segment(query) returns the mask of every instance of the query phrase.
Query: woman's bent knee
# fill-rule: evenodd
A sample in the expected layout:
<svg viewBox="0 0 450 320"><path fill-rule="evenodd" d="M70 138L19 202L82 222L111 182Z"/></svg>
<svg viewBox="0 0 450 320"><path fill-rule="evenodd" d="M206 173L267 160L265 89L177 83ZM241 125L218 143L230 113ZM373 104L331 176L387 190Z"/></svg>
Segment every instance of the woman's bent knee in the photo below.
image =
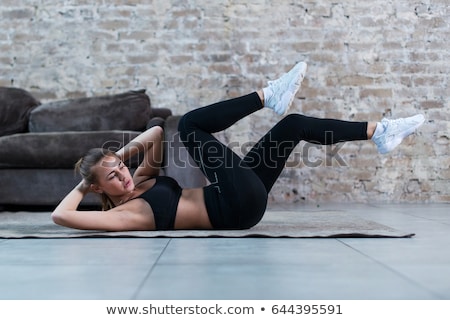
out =
<svg viewBox="0 0 450 320"><path fill-rule="evenodd" d="M194 125L193 127L192 122L190 119L190 114L188 113L181 117L178 123L178 130L182 139L182 140L186 140L187 137L190 132L192 132Z"/></svg>

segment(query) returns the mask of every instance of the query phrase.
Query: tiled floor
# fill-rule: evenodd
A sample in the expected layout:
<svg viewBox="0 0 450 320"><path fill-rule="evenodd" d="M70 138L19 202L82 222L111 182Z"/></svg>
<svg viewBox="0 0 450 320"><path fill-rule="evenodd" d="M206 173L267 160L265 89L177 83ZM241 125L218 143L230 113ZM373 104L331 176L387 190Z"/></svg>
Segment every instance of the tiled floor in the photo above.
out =
<svg viewBox="0 0 450 320"><path fill-rule="evenodd" d="M12 240L0 239L0 299L169 299L223 300L230 299L287 299L291 300L304 299L419 299L450 300L450 204L386 205L348 205L340 205L341 209L356 212L367 218L401 230L416 233L413 238L399 239L386 238L310 239L245 238L237 239L215 238L197 239L193 238L169 239L162 238L144 239L114 238L110 239L32 239ZM321 209L336 209L339 205L321 205ZM287 209L300 210L309 207L301 205Z"/></svg>

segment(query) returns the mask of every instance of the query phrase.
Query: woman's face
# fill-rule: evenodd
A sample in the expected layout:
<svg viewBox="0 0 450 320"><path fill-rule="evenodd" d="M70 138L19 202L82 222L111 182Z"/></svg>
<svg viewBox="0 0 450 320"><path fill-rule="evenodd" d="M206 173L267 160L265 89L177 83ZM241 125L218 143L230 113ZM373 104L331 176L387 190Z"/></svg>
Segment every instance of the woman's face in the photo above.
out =
<svg viewBox="0 0 450 320"><path fill-rule="evenodd" d="M128 168L118 157L111 155L107 155L95 165L92 169L97 178L97 183L95 186L96 192L103 192L110 196L120 196L128 193L134 190L135 186L131 175Z"/></svg>

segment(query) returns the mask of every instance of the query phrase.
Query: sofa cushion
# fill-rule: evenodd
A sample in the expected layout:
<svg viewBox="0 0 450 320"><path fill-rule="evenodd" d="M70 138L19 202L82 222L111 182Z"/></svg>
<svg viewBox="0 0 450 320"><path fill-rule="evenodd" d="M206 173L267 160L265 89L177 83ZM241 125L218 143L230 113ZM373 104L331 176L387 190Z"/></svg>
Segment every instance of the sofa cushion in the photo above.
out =
<svg viewBox="0 0 450 320"><path fill-rule="evenodd" d="M116 131L78 132L73 131L58 133L24 133L0 137L0 168L57 168L61 169L66 168L74 168L74 164L91 148L104 147L113 151L116 151L141 133L137 131ZM136 167L140 159L135 158L131 162L127 163L130 167Z"/></svg>
<svg viewBox="0 0 450 320"><path fill-rule="evenodd" d="M31 112L29 122L29 132L35 132L87 131L124 130L143 131L151 116L151 106L149 97L145 94L145 90L129 91L121 94L105 96L56 101L43 104Z"/></svg>
<svg viewBox="0 0 450 320"><path fill-rule="evenodd" d="M22 89L6 87L0 87L0 136L24 132L27 130L28 124L28 120L31 110L41 103L33 97L30 93Z"/></svg>

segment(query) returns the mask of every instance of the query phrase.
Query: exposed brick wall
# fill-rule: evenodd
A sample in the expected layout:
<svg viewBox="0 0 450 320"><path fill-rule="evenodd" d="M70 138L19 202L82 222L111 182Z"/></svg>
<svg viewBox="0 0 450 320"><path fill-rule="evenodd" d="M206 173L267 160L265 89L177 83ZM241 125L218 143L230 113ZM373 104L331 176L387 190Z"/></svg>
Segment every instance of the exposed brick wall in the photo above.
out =
<svg viewBox="0 0 450 320"><path fill-rule="evenodd" d="M301 143L271 194L271 201L303 202L342 201L360 202L401 201L450 202L450 108L449 104L450 38L450 8L447 0L346 1L238 0L205 1L120 0L102 1L87 0L55 1L2 0L0 10L0 85L21 87L32 92L43 101L120 92L131 89L146 88L155 106L171 108L176 114L229 97L247 93L264 85L265 81L287 71L297 60L306 60L310 67L293 111L315 116L354 120L379 119L384 116L397 117L422 112L429 118L417 135L408 139L389 156L378 156L373 143L357 142L331 148L316 148ZM245 141L256 141L277 119L270 111L264 110L240 122L219 136L226 142L242 146L234 149L239 152L247 146Z"/></svg>

